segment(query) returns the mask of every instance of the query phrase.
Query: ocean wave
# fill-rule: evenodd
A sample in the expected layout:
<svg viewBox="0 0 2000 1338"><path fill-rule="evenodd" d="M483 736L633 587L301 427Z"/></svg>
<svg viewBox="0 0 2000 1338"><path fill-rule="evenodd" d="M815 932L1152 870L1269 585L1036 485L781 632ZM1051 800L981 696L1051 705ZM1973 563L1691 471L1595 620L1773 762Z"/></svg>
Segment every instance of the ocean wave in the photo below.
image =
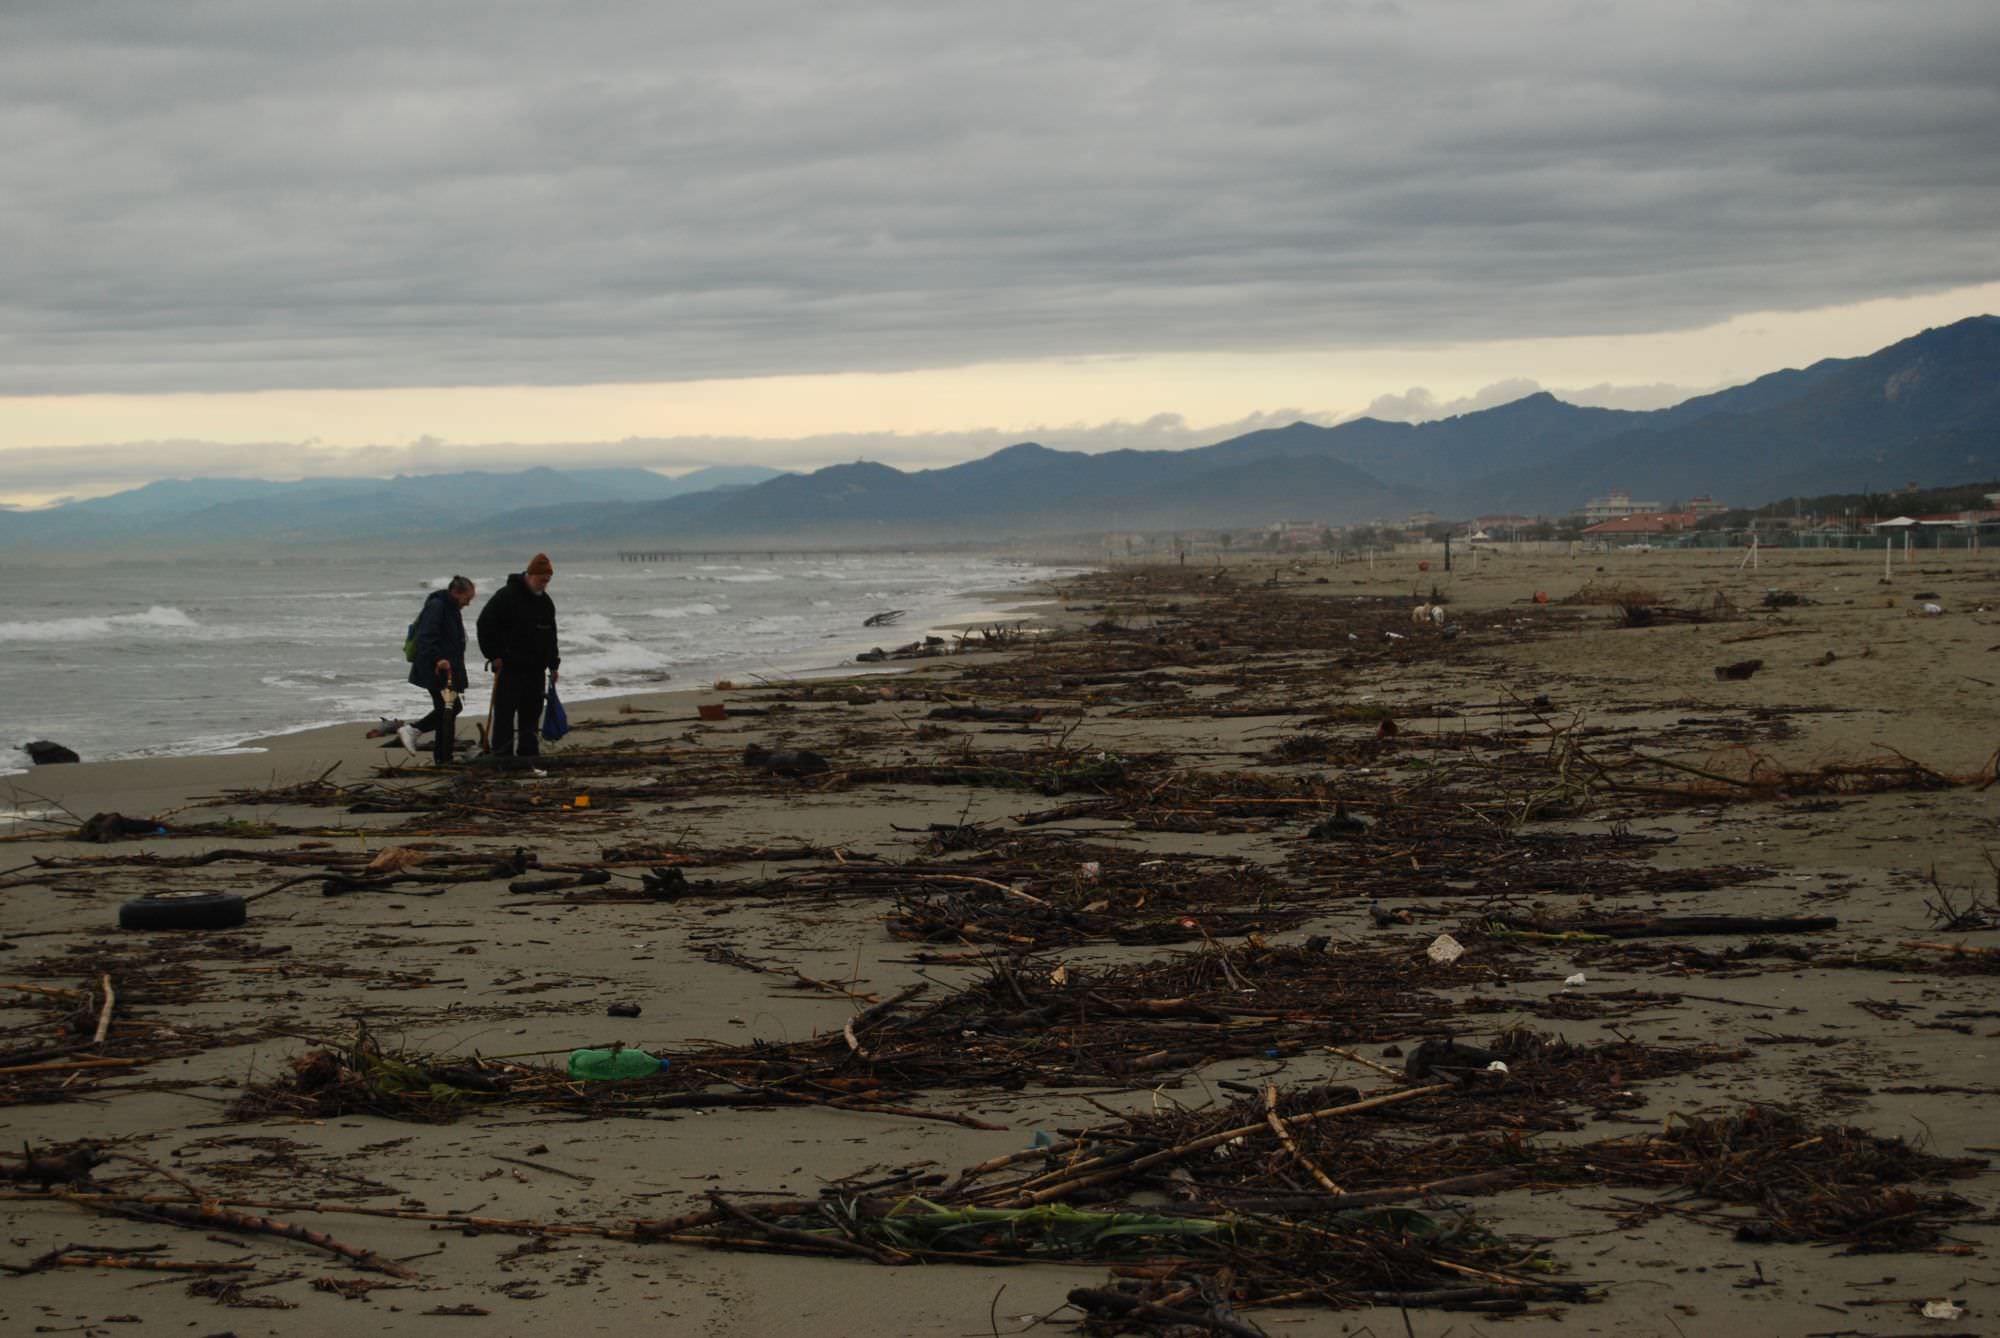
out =
<svg viewBox="0 0 2000 1338"><path fill-rule="evenodd" d="M612 675L650 673L667 669L678 662L675 658L638 643L628 641L566 651L563 658L562 676L564 684Z"/></svg>
<svg viewBox="0 0 2000 1338"><path fill-rule="evenodd" d="M630 634L607 615L587 611L569 615L559 615L559 640L565 642L573 638L596 640L609 639L629 639Z"/></svg>
<svg viewBox="0 0 2000 1338"><path fill-rule="evenodd" d="M729 605L706 601L699 601L685 604L672 605L646 610L645 616L661 619L676 619L699 616L715 616L728 609Z"/></svg>
<svg viewBox="0 0 2000 1338"><path fill-rule="evenodd" d="M19 642L57 642L80 641L151 632L180 632L200 630L201 625L180 608L155 604L143 613L137 613L7 622L0 624L0 641Z"/></svg>
<svg viewBox="0 0 2000 1338"><path fill-rule="evenodd" d="M580 680L614 674L633 674L664 670L675 662L672 658L634 639L629 631L605 615L587 612L562 621L561 632L564 677Z"/></svg>

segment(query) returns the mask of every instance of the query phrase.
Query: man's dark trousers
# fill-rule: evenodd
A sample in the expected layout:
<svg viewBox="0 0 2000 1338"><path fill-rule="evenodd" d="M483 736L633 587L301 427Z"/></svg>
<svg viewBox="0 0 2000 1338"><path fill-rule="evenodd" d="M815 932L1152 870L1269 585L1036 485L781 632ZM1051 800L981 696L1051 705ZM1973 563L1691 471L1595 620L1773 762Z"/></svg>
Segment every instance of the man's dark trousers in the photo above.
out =
<svg viewBox="0 0 2000 1338"><path fill-rule="evenodd" d="M499 756L539 756L539 729L545 701L546 672L540 669L519 673L509 668L503 668L496 681L492 751Z"/></svg>

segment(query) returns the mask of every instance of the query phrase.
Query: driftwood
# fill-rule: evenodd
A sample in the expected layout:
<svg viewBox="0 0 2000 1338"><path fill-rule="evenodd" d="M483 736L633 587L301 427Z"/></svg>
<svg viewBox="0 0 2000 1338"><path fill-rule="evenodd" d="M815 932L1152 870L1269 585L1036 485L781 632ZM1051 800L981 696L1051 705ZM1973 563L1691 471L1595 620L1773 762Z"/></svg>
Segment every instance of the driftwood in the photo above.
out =
<svg viewBox="0 0 2000 1338"><path fill-rule="evenodd" d="M1267 1338L1262 1330L1212 1313L1198 1317L1121 1292L1104 1288L1073 1288L1066 1296L1069 1303L1088 1314L1168 1325L1177 1331L1198 1327L1239 1338Z"/></svg>
<svg viewBox="0 0 2000 1338"><path fill-rule="evenodd" d="M70 1202L97 1211L148 1221L161 1221L194 1227L277 1236L311 1245L348 1259L355 1267L404 1279L417 1279L421 1275L399 1263L361 1247L351 1245L320 1232L272 1218L232 1211L204 1203L143 1202L67 1192L61 1196Z"/></svg>
<svg viewBox="0 0 2000 1338"><path fill-rule="evenodd" d="M1986 947L1969 945L1962 943L1952 944L1924 941L1904 941L1903 946L1907 948L1937 952L1959 956L2000 957L2000 947Z"/></svg>
<svg viewBox="0 0 2000 1338"><path fill-rule="evenodd" d="M1600 919L1551 920L1503 915L1488 918L1489 925L1514 932L1557 936L1578 935L1612 939L1633 939L1655 937L1807 933L1837 928L1838 917L1761 917L1718 915L1665 916L1639 915Z"/></svg>
<svg viewBox="0 0 2000 1338"><path fill-rule="evenodd" d="M927 715L927 719L954 721L1014 723L1032 723L1041 719L1044 713L1042 708L1030 706L1002 707L955 706L934 707Z"/></svg>

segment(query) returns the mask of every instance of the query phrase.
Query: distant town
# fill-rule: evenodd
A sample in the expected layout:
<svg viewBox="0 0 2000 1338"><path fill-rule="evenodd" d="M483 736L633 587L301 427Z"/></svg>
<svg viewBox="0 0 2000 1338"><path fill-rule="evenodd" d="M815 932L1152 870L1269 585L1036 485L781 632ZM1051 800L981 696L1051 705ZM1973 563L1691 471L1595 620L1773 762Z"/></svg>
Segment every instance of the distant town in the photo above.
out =
<svg viewBox="0 0 2000 1338"><path fill-rule="evenodd" d="M1575 545L1584 550L1769 546L1847 548L1978 548L2000 537L2000 490L1984 491L1990 484L1924 489L1911 484L1892 492L1793 499L1752 510L1735 508L1705 493L1670 502L1636 499L1624 490L1613 490L1560 517L1503 513L1448 520L1421 509L1400 518L1342 526L1306 520L1276 520L1262 527L1109 534L1104 540L1108 556L1153 560L1229 551L1322 552L1355 556L1407 546Z"/></svg>

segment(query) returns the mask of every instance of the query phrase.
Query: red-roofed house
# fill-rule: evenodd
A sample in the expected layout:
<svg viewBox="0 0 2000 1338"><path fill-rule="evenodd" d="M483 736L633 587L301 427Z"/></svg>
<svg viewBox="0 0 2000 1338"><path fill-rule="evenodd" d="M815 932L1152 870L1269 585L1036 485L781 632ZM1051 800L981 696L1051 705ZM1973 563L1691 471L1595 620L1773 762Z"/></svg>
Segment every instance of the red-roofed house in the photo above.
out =
<svg viewBox="0 0 2000 1338"><path fill-rule="evenodd" d="M1584 538L1616 543L1633 543L1645 541L1695 527L1698 518L1693 512L1675 512L1625 516L1604 521L1586 528L1581 533Z"/></svg>

